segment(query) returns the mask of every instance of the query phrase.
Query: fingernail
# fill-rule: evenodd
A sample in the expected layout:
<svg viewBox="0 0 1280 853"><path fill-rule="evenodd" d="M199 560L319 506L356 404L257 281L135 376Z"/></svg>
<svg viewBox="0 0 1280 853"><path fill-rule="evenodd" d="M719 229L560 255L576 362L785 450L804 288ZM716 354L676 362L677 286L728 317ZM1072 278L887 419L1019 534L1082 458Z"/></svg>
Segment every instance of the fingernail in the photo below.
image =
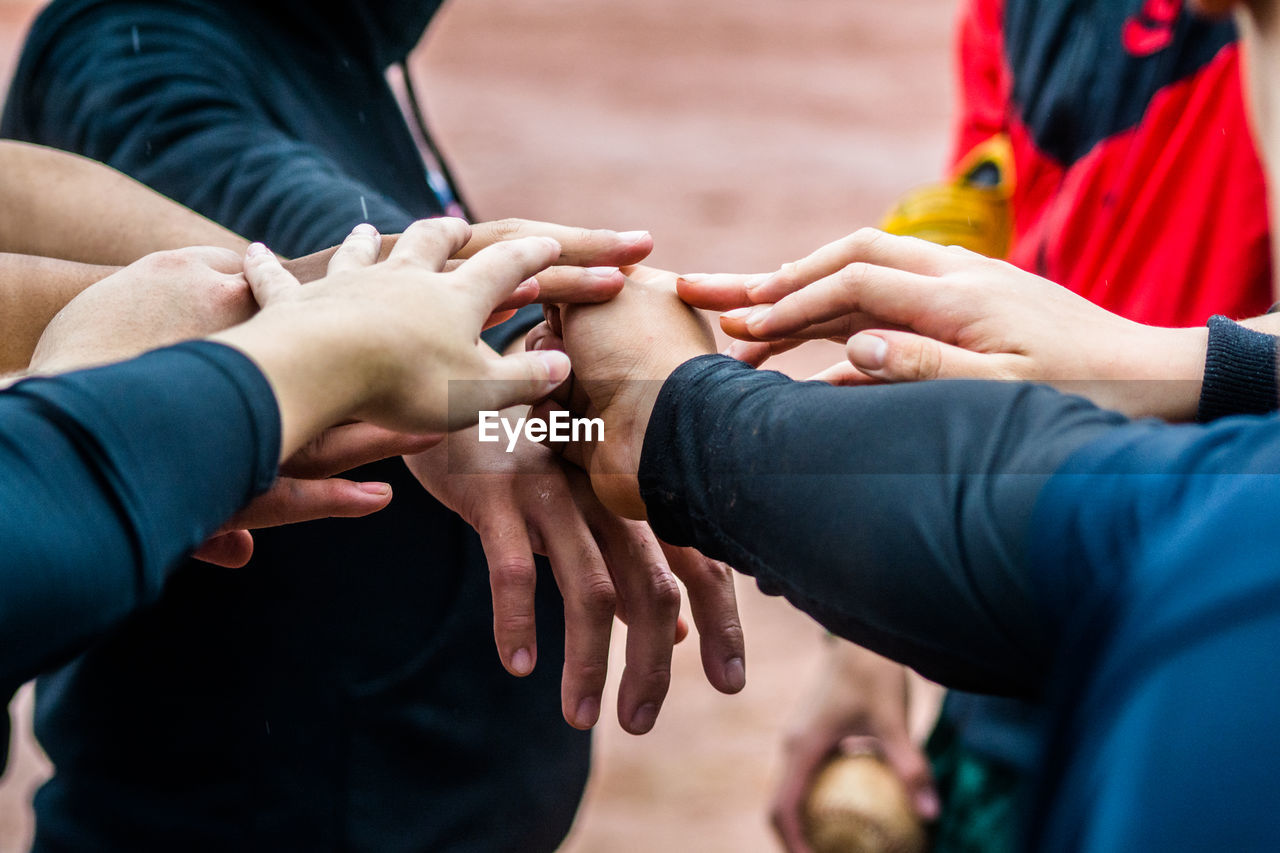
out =
<svg viewBox="0 0 1280 853"><path fill-rule="evenodd" d="M859 334L852 337L847 343L847 354L850 361L857 367L864 370L877 370L883 368L887 355L887 343L883 338L868 334Z"/></svg>
<svg viewBox="0 0 1280 853"><path fill-rule="evenodd" d="M914 798L914 805L917 812L921 817L927 820L933 820L937 818L940 813L940 801L937 794L932 790L925 790L917 793Z"/></svg>
<svg viewBox="0 0 1280 853"><path fill-rule="evenodd" d="M250 257L255 257L270 254L270 251L263 243L255 242L250 244L246 251L246 255Z"/></svg>
<svg viewBox="0 0 1280 853"><path fill-rule="evenodd" d="M727 347L723 354L723 355L741 361L745 360L743 355L745 348L742 344L736 342Z"/></svg>
<svg viewBox="0 0 1280 853"><path fill-rule="evenodd" d="M612 278L620 274L619 267L600 266L586 268L585 272L593 276L603 278Z"/></svg>
<svg viewBox="0 0 1280 853"><path fill-rule="evenodd" d="M511 662L511 668L517 675L522 676L528 675L533 670L533 663L532 656L528 649L524 648L520 648L512 655Z"/></svg>
<svg viewBox="0 0 1280 853"><path fill-rule="evenodd" d="M637 230L633 231L620 232L618 236L623 241L629 243L636 243L650 236L648 230Z"/></svg>
<svg viewBox="0 0 1280 853"><path fill-rule="evenodd" d="M678 277L679 280L689 283L697 284L706 281L709 276L706 274L683 274Z"/></svg>
<svg viewBox="0 0 1280 853"><path fill-rule="evenodd" d="M649 732L655 724L658 716L659 706L653 703L646 703L639 708L632 717L631 724L631 732L635 734L641 734Z"/></svg>
<svg viewBox="0 0 1280 853"><path fill-rule="evenodd" d="M589 728L595 725L599 718L600 704L598 699L593 697L589 697L581 700L576 712L575 719L577 727L584 729Z"/></svg>
<svg viewBox="0 0 1280 853"><path fill-rule="evenodd" d="M561 244L553 238L547 237L539 237L535 239L541 240L556 251L558 255L562 251Z"/></svg>
<svg viewBox="0 0 1280 853"><path fill-rule="evenodd" d="M372 225L368 223L362 223L355 226L352 232L353 235L376 237L380 234L377 229Z"/></svg>
<svg viewBox="0 0 1280 853"><path fill-rule="evenodd" d="M755 307L749 306L742 308L735 309L723 313L721 316L732 319L745 319L759 309Z"/></svg>
<svg viewBox="0 0 1280 853"><path fill-rule="evenodd" d="M529 354L544 362L548 375L547 382L549 387L554 388L563 382L568 376L571 370L571 364L569 358L564 352L556 350L535 350Z"/></svg>
<svg viewBox="0 0 1280 853"><path fill-rule="evenodd" d="M750 309L746 319L746 324L749 328L761 325L773 309L773 306L762 306Z"/></svg>
<svg viewBox="0 0 1280 853"><path fill-rule="evenodd" d="M374 482L364 482L360 484L360 489L367 494L381 496L385 496L391 493L391 487L388 483Z"/></svg>
<svg viewBox="0 0 1280 853"><path fill-rule="evenodd" d="M732 691L736 692L742 690L746 684L745 665L743 659L739 658L732 658L726 662L724 672L726 684Z"/></svg>
<svg viewBox="0 0 1280 853"><path fill-rule="evenodd" d="M749 276L744 282L745 289L749 292L761 286L769 281L774 277L774 273Z"/></svg>

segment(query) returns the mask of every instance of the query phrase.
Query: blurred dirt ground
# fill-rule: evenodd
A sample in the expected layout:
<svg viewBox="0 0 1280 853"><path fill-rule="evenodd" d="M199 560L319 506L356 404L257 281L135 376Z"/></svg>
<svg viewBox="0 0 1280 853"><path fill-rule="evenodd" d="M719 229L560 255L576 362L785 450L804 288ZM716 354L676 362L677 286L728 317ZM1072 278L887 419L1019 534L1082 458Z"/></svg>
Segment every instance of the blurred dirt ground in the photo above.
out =
<svg viewBox="0 0 1280 853"><path fill-rule="evenodd" d="M656 237L655 265L685 271L767 271L877 218L898 193L937 174L944 160L952 96L949 44L956 0L638 0L629 4L569 0L451 0L414 59L432 122L479 216L514 216L622 229L649 228ZM738 585L748 641L748 688L736 698L717 695L701 678L696 639L677 649L673 688L654 733L632 739L607 714L597 731L595 771L574 832L563 849L572 853L747 853L775 850L764 814L782 731L816 671L821 638L815 625L745 581ZM0 851L23 851L29 831L28 796L46 769L24 736L0 789ZM40 3L0 0L0 63L6 80L25 29ZM833 345L790 356L780 366L803 376L840 358ZM16 717L26 716L29 699L15 704Z"/></svg>

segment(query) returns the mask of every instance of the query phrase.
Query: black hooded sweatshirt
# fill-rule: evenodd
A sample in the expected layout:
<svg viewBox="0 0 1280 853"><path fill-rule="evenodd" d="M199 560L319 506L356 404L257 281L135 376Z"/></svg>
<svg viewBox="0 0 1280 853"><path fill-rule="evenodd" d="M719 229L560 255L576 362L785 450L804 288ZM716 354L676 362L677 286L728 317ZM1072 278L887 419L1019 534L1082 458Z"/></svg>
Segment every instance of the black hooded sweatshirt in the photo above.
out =
<svg viewBox="0 0 1280 853"><path fill-rule="evenodd" d="M194 563L175 573L158 604L140 613L68 667L41 679L36 730L58 771L37 797L37 850L552 850L572 822L587 774L590 736L570 729L560 717L559 680L563 633L562 604L544 564L539 584L540 661L533 676L517 680L501 669L494 649L486 565L477 538L466 524L424 492L397 459L360 469L354 476L391 481L397 495L390 508L367 519L324 521L259 532L252 565L234 572ZM22 56L0 128L8 136L72 150L106 162L242 234L290 255L336 244L361 220L392 233L444 207L383 72L415 45L439 3L379 0L342 3L299 0L55 0L36 22Z"/></svg>

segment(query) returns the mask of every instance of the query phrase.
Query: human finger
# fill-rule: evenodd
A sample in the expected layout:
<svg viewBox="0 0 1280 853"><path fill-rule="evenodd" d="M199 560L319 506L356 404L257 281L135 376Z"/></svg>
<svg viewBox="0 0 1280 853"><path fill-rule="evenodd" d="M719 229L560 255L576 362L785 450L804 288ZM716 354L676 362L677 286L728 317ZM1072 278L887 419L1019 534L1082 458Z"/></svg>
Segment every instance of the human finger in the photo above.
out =
<svg viewBox="0 0 1280 853"><path fill-rule="evenodd" d="M787 853L813 853L804 830L804 804L818 771L826 759L839 745L824 732L808 731L790 735L785 741L783 772L770 804L770 823Z"/></svg>
<svg viewBox="0 0 1280 853"><path fill-rule="evenodd" d="M928 821L936 820L940 811L940 801L935 787L930 764L922 749L903 731L892 736L883 733L879 739L879 752L884 761L905 786L910 801L919 818Z"/></svg>
<svg viewBox="0 0 1280 853"><path fill-rule="evenodd" d="M884 382L908 382L954 378L1023 379L1032 377L1019 375L1017 367L1020 357L1015 355L977 353L908 332L885 330L873 330L852 336L846 346L846 354L851 364L868 377Z"/></svg>
<svg viewBox="0 0 1280 853"><path fill-rule="evenodd" d="M618 232L606 229L590 229L522 219L509 218L489 222L477 223L472 226L472 236L465 246L454 255L459 258L470 258L484 248L500 242L535 236L550 237L563 247L558 259L559 264L581 266L600 265L619 266L641 262L653 249L653 238L647 231Z"/></svg>
<svg viewBox="0 0 1280 853"><path fill-rule="evenodd" d="M388 260L410 263L436 272L441 271L452 255L465 245L471 234L470 226L463 220L453 217L441 217L415 221L402 233L388 256ZM526 277L522 276L517 282Z"/></svg>
<svg viewBox="0 0 1280 853"><path fill-rule="evenodd" d="M449 394L450 428L455 429L474 423L477 411L499 411L513 405L535 403L554 391L570 374L571 366L567 354L554 350L542 350L498 356L489 350L478 345L477 350L482 365L473 381L450 383Z"/></svg>
<svg viewBox="0 0 1280 853"><path fill-rule="evenodd" d="M787 338L780 339L786 344L770 353L775 354L791 348L806 340L837 340L842 342L860 330L886 325L867 315L855 312L840 315L833 318L791 331ZM763 340L754 334L750 325L756 318L773 309L771 304L728 311L720 316L720 324L723 331L736 339L748 342L759 342Z"/></svg>
<svg viewBox="0 0 1280 853"><path fill-rule="evenodd" d="M485 556L488 563L494 616L493 628L496 647L504 667L514 675L523 677L532 672L537 660L535 597L537 570L526 524L520 517L512 513L500 513L496 517L490 516L478 529Z"/></svg>
<svg viewBox="0 0 1280 853"><path fill-rule="evenodd" d="M754 302L775 302L837 272L850 264L859 263L889 267L926 276L935 275L955 262L954 254L949 254L947 248L917 238L892 235L874 228L864 228L820 248L804 258L784 265L767 279L748 289L748 296Z"/></svg>
<svg viewBox="0 0 1280 853"><path fill-rule="evenodd" d="M791 338L767 342L758 342L735 340L726 348L723 354L753 367L759 367L773 356L792 349L802 344L803 340Z"/></svg>
<svg viewBox="0 0 1280 853"><path fill-rule="evenodd" d="M301 286L297 279L284 269L280 262L264 244L254 243L247 248L244 260L244 273L259 307L265 308L270 303L295 296L297 291Z"/></svg>
<svg viewBox="0 0 1280 853"><path fill-rule="evenodd" d="M617 592L596 542L577 511L565 516L559 516L540 527L539 535L564 599L565 623L565 660L562 681L562 710L565 720L575 727L586 730L598 723L608 664L608 652L617 601Z"/></svg>
<svg viewBox="0 0 1280 853"><path fill-rule="evenodd" d="M436 445L444 438L442 434L420 434L404 433L367 423L353 423L332 428L323 432L315 439L282 463L280 472L286 476L310 479L326 477L386 458L417 453Z"/></svg>
<svg viewBox="0 0 1280 853"><path fill-rule="evenodd" d="M522 282L540 274L554 262L560 251L559 245L554 239L543 237L532 237L498 243L481 250L455 271L454 275L466 276L469 286L467 291L487 313L503 303Z"/></svg>
<svg viewBox="0 0 1280 853"><path fill-rule="evenodd" d="M376 263L381 251L381 236L375 227L367 223L363 223L356 226L331 257L327 270L328 276L366 268Z"/></svg>
<svg viewBox="0 0 1280 853"><path fill-rule="evenodd" d="M634 735L644 734L653 729L670 686L672 650L677 632L681 595L677 582L656 539L646 525L621 519L602 507L589 492L590 485L584 474L575 471L571 476L580 479L587 498L596 508L590 515L591 527L616 588L619 616L627 623L626 665L619 684L617 714L622 728Z"/></svg>
<svg viewBox="0 0 1280 853"><path fill-rule="evenodd" d="M195 559L225 568L240 568L247 564L252 557L254 546L252 535L246 530L230 530L214 535L207 540L191 555Z"/></svg>
<svg viewBox="0 0 1280 853"><path fill-rule="evenodd" d="M843 361L833 365L809 377L806 381L817 381L840 387L852 387L871 384L878 384L879 380L867 376L847 361Z"/></svg>
<svg viewBox="0 0 1280 853"><path fill-rule="evenodd" d="M855 262L784 297L771 306L764 305L750 312L744 319L747 332L756 339L767 340L792 336L832 320L849 324L850 334L866 327L867 318L854 315L869 315L881 323L909 325L936 294L937 279L891 267Z"/></svg>
<svg viewBox="0 0 1280 853"><path fill-rule="evenodd" d="M736 601L736 593L732 569L720 562L711 560L691 548L683 548L660 543L661 548L672 571L684 585L689 597L690 610L698 630L703 668L708 680L716 690L728 694L737 693L745 687L746 681L744 636Z"/></svg>
<svg viewBox="0 0 1280 853"><path fill-rule="evenodd" d="M371 482L360 483L336 478L313 480L279 477L268 491L256 498L232 517L225 527L241 529L260 529L331 517L362 517L386 508L392 497L392 489L387 483Z"/></svg>
<svg viewBox="0 0 1280 853"><path fill-rule="evenodd" d="M534 300L538 302L563 304L568 303L582 304L606 302L619 294L625 283L625 277L619 268L608 266L585 267L567 266L552 266L536 275L540 290Z"/></svg>
<svg viewBox="0 0 1280 853"><path fill-rule="evenodd" d="M768 280L772 274L686 274L678 277L676 283L677 292L682 300L693 307L717 311L726 311L753 304L747 289L756 287Z"/></svg>

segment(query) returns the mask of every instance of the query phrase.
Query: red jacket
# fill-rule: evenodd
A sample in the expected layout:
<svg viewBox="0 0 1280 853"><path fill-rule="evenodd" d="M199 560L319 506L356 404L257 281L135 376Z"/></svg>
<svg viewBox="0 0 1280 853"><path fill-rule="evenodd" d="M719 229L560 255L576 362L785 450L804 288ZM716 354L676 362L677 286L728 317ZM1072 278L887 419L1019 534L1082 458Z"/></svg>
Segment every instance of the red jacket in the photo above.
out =
<svg viewBox="0 0 1280 853"><path fill-rule="evenodd" d="M962 7L960 49L961 106L954 161L996 133L1009 134L1015 156L1014 233L1009 261L1064 285L1110 310L1143 323L1173 326L1199 325L1215 312L1238 318L1260 314L1273 302L1264 179L1261 164L1250 136L1242 94L1238 43L1232 23L1200 20L1184 10L1181 0L966 0Z"/></svg>

